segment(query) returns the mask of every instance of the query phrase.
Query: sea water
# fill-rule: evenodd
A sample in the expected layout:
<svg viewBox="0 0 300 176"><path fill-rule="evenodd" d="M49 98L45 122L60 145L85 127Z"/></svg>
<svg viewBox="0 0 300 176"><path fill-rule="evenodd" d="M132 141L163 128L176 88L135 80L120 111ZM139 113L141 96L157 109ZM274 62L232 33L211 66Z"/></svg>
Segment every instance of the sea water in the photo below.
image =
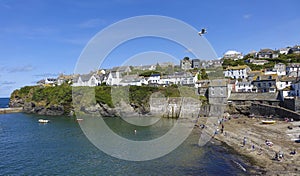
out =
<svg viewBox="0 0 300 176"><path fill-rule="evenodd" d="M50 117L33 115L21 113L16 113L12 114L4 114L0 115L0 175L248 175L231 161L234 160L240 162L238 157L230 152L221 145L216 145L209 143L203 147L198 146L199 135L193 132L177 149L163 157L153 160L136 162L123 160L112 157L106 154L94 146L86 137L83 133L77 121L73 118L63 116L59 117ZM155 138L165 133L173 122L169 119L163 119L166 125L143 127L138 127L136 140L143 139L150 139ZM132 129L119 118L105 118L106 123L118 134L129 137L133 134ZM43 124L37 123L39 118L49 119L51 123Z"/></svg>

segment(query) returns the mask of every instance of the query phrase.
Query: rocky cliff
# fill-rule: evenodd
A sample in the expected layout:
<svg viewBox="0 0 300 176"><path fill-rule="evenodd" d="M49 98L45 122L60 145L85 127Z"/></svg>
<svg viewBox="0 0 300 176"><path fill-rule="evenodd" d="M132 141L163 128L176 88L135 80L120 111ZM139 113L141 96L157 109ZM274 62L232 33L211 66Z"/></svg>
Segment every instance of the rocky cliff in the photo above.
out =
<svg viewBox="0 0 300 176"><path fill-rule="evenodd" d="M154 94L159 92L161 97L177 97L179 94L177 87L141 87L131 86L129 87L115 88L104 86L99 86L91 88L89 87L77 87L72 89L72 87L68 85L64 85L60 86L50 87L30 86L27 86L13 92L10 98L10 107L23 107L24 112L42 115L49 115L53 116L68 115L72 116L75 113L81 113L95 115L99 115L107 117L122 116L132 116L147 115L151 113L150 97ZM175 101L166 102L170 104L165 106L169 108L166 116L169 117L176 118L181 107L180 102L176 102L175 99L168 99Z"/></svg>

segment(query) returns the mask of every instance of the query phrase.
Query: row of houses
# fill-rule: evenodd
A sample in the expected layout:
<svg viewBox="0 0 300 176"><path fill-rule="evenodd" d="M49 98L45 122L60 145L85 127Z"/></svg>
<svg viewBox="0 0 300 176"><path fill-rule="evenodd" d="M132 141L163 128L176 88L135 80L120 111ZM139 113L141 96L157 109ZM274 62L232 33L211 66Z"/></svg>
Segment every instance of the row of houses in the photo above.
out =
<svg viewBox="0 0 300 176"><path fill-rule="evenodd" d="M185 85L194 86L196 81L197 81L197 74L198 73L194 74L187 72L175 72L174 74L168 75L153 74L148 77L140 76L136 74L130 75L122 75L122 73L117 71L112 71L105 75L97 76L99 75L80 75L78 79L78 81L73 82L73 86L90 86L90 87L99 85L104 84L111 86L132 86L153 85L167 85L165 86L172 85ZM83 77L87 78L83 80L82 77Z"/></svg>
<svg viewBox="0 0 300 176"><path fill-rule="evenodd" d="M65 79L67 77L62 75L57 78L48 78L43 81L39 81L38 84L47 85L53 85L55 84L60 85L64 83L68 83L75 87L82 86L86 86L90 87L99 86L104 84L110 86L138 86L147 85L156 86L160 85L161 86L178 85L195 86L198 77L198 73L182 72L176 72L173 74L165 75L155 74L151 74L149 77L139 76L137 74L127 75L123 72L115 71L111 71L107 74L89 73L91 74L77 75L69 76Z"/></svg>
<svg viewBox="0 0 300 176"><path fill-rule="evenodd" d="M180 68L183 70L197 69L202 68L208 68L221 67L222 65L222 60L207 60L193 59L191 60L187 57L180 61Z"/></svg>
<svg viewBox="0 0 300 176"><path fill-rule="evenodd" d="M257 51L252 51L248 53L252 58L263 59L273 59L278 58L279 54L285 54L283 55L292 54L300 54L300 46L298 45L297 45L293 47L287 47L276 50L268 49L269 48L264 49L260 49L260 51L256 52ZM243 54L240 52L234 50L230 50L226 52L225 52L223 56L224 59L229 59L236 60L243 59ZM263 63L262 61L258 61L259 63L257 64L261 64ZM264 62L268 62L266 61L264 60Z"/></svg>
<svg viewBox="0 0 300 176"><path fill-rule="evenodd" d="M272 93L279 92L281 93L282 97L291 97L295 96L300 97L300 71L299 73L300 64L293 63L286 66L281 63L277 63L273 69L267 69L259 71L251 71L249 67L243 66L230 67L224 71L224 76L231 79L228 83L230 88L230 91L235 92L248 92L259 93L268 92Z"/></svg>
<svg viewBox="0 0 300 176"><path fill-rule="evenodd" d="M269 69L264 69L263 71L259 71L259 73L263 72L263 74L268 75L274 75L292 77L299 77L300 75L300 63L291 63L286 66L285 64L281 63L276 63L273 68ZM254 73L256 72L251 72L251 70L247 65L243 65L241 66L237 66L227 67L223 72L225 77L231 78L234 79L244 79L248 78L250 73Z"/></svg>

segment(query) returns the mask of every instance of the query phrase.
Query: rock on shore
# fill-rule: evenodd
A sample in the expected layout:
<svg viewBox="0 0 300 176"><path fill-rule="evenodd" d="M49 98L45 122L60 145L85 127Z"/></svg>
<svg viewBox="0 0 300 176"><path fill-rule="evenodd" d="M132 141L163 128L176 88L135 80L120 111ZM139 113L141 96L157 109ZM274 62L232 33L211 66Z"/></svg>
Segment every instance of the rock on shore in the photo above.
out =
<svg viewBox="0 0 300 176"><path fill-rule="evenodd" d="M26 102L28 103L24 103L23 110L24 112L29 113L33 113L41 115L45 115L56 116L63 115L64 113L64 107L59 105L55 106L56 105L52 105L48 107L41 106L37 106L35 103L31 102Z"/></svg>

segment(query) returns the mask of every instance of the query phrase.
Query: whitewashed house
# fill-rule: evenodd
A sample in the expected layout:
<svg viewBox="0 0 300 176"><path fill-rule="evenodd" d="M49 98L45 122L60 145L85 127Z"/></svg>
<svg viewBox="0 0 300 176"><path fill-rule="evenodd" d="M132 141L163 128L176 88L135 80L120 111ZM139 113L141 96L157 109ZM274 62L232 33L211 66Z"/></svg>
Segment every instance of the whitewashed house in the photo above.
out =
<svg viewBox="0 0 300 176"><path fill-rule="evenodd" d="M73 84L74 87L81 86L86 86L91 87L98 86L102 83L101 82L97 77L97 76L93 74L91 75L92 74L89 74L85 75L81 75L77 78Z"/></svg>
<svg viewBox="0 0 300 176"><path fill-rule="evenodd" d="M267 59L278 58L279 54L277 53L280 53L271 49L262 49L258 52L257 57L261 59L265 58Z"/></svg>
<svg viewBox="0 0 300 176"><path fill-rule="evenodd" d="M279 49L279 53L285 55L289 54L291 52L291 48L289 47L285 47L287 48L283 48Z"/></svg>
<svg viewBox="0 0 300 176"><path fill-rule="evenodd" d="M184 70L188 70L192 68L192 61L187 57L183 59L180 61L180 68Z"/></svg>
<svg viewBox="0 0 300 176"><path fill-rule="evenodd" d="M277 75L280 76L285 76L286 74L286 65L282 63L279 63L274 65L274 70L275 70Z"/></svg>
<svg viewBox="0 0 300 176"><path fill-rule="evenodd" d="M223 71L225 77L236 79L246 79L248 76L249 71L250 73L250 68L248 66L244 65L241 66L227 67L225 71Z"/></svg>
<svg viewBox="0 0 300 176"><path fill-rule="evenodd" d="M57 79L55 78L46 78L45 80L45 84L53 84L57 83Z"/></svg>
<svg viewBox="0 0 300 176"><path fill-rule="evenodd" d="M135 66L134 69L136 69L146 71L147 70L152 71L156 69L156 65L143 65L145 66L142 65L140 66Z"/></svg>
<svg viewBox="0 0 300 176"><path fill-rule="evenodd" d="M147 81L148 81L148 84L159 84L160 82L161 77L160 74L154 74L150 75L150 76Z"/></svg>
<svg viewBox="0 0 300 176"><path fill-rule="evenodd" d="M143 77L139 77L138 75L125 75L127 76L123 76L121 82L120 80L120 85L123 86L137 86L148 85L148 81Z"/></svg>
<svg viewBox="0 0 300 176"><path fill-rule="evenodd" d="M300 54L300 46L299 45L295 45L297 46L292 47L290 53L296 54Z"/></svg>
<svg viewBox="0 0 300 176"><path fill-rule="evenodd" d="M106 79L106 84L110 86L116 85L120 85L121 79L122 81L122 77L120 73L121 72L116 71L113 71L109 72L109 73Z"/></svg>
<svg viewBox="0 0 300 176"><path fill-rule="evenodd" d="M224 54L223 58L225 59L229 59L236 60L243 59L243 54L240 52L232 50L230 50L225 53Z"/></svg>
<svg viewBox="0 0 300 176"><path fill-rule="evenodd" d="M294 77L292 77L282 76L284 77L280 77L276 83L276 86L277 90L282 90L288 88L286 87L291 87L293 82L294 82L298 79Z"/></svg>
<svg viewBox="0 0 300 176"><path fill-rule="evenodd" d="M271 68L266 68L268 69L264 69L263 73L264 71L264 75L276 75L277 73L275 70Z"/></svg>
<svg viewBox="0 0 300 176"><path fill-rule="evenodd" d="M235 89L236 92L252 92L254 86L250 83L252 82L244 81L242 82L236 82Z"/></svg>
<svg viewBox="0 0 300 176"><path fill-rule="evenodd" d="M112 68L111 72L118 72L122 74L125 73L130 73L132 71L130 67L131 66L118 66L120 67L116 67Z"/></svg>
<svg viewBox="0 0 300 176"><path fill-rule="evenodd" d="M290 77L296 77L300 76L300 63L291 63L287 65L286 68L286 74Z"/></svg>

